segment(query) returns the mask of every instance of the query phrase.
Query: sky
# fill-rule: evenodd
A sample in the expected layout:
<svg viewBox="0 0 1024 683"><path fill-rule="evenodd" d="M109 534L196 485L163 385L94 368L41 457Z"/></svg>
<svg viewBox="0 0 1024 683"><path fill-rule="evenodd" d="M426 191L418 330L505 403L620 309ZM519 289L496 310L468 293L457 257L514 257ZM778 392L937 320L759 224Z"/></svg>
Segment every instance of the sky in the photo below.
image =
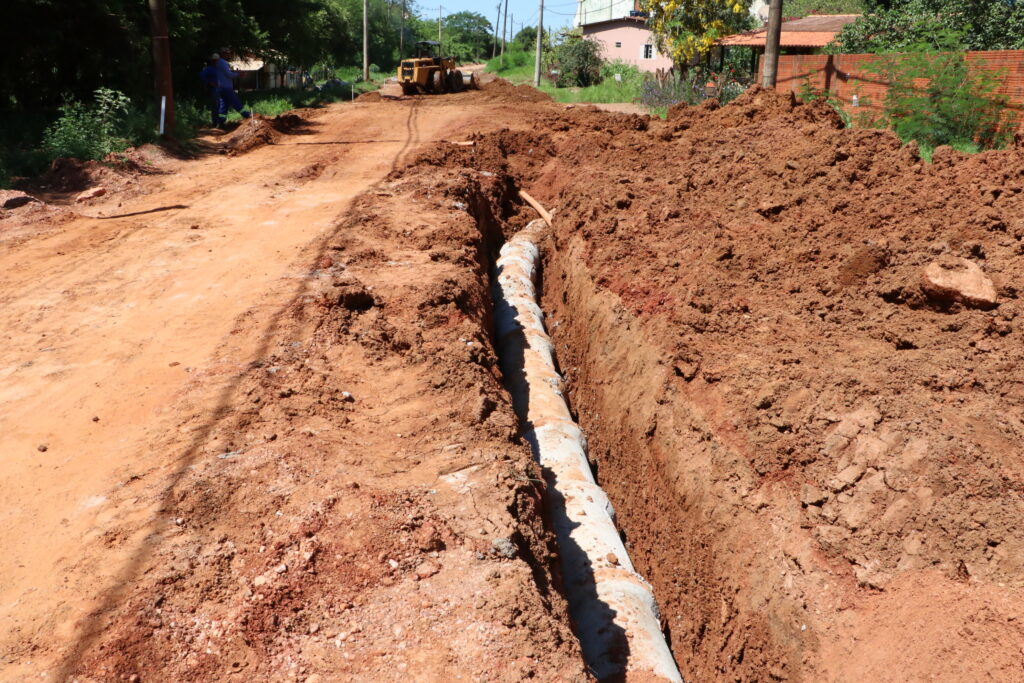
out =
<svg viewBox="0 0 1024 683"><path fill-rule="evenodd" d="M461 11L473 11L483 14L493 24L497 16L498 0L480 1L474 2L467 0L418 0L417 5L423 15L436 17L437 5L442 5L444 15ZM578 2L571 0L545 0L545 28L559 28L571 26ZM531 0L508 0L509 25L515 29L514 33L519 31L525 21L536 26L539 1Z"/></svg>

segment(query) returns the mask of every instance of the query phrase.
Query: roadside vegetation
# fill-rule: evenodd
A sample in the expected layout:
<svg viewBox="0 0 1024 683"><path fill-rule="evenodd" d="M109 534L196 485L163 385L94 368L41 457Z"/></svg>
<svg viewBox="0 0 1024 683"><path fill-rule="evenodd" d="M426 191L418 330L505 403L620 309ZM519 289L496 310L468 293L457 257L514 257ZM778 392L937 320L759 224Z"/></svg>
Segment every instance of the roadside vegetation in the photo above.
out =
<svg viewBox="0 0 1024 683"><path fill-rule="evenodd" d="M148 3L131 0L98 0L72 12L53 0L6 0L0 30L0 45L17 58L0 61L0 187L9 187L15 177L39 174L58 156L98 159L157 139L158 113L154 101ZM420 16L418 8L398 0L369 0L371 83L361 83L362 41L362 2L358 0L304 0L300 3L283 3L260 0L177 0L167 3L175 90L176 138L185 143L208 123L207 99L197 75L210 53L228 47L234 54L272 62L282 70L311 74L315 82L303 88L239 93L247 108L270 117L292 108L349 99L375 87L396 69L403 40L407 55L417 40L437 39L437 16ZM493 27L484 16L473 11L445 15L443 38L446 51L466 62L491 54ZM24 28L46 26L42 32ZM238 120L233 111L227 120Z"/></svg>
<svg viewBox="0 0 1024 683"><path fill-rule="evenodd" d="M709 97L714 97L724 104L741 94L752 81L749 50L742 48L731 51L726 62L715 67L706 62L690 67L680 76L674 73L660 79L654 74L640 71L636 66L619 61L603 61L596 42L570 34L545 50L540 89L559 103L631 103L643 105L652 112L664 116L668 107L680 102L696 105ZM534 83L535 55L532 49L517 42L512 50L487 62L486 70L514 83Z"/></svg>

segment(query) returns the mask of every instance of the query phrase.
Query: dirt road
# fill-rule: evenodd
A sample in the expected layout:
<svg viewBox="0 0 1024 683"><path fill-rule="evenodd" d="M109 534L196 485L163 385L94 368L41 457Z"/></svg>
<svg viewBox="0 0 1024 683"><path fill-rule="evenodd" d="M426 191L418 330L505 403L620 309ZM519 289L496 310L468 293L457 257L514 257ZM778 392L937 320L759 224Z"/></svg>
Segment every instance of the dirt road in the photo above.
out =
<svg viewBox="0 0 1024 683"><path fill-rule="evenodd" d="M308 124L246 155L161 164L161 173L144 178L139 198L122 202L115 192L99 204L77 209L83 215L31 238L2 245L0 328L4 330L0 362L0 428L4 445L0 473L0 577L0 680L21 680L50 671L56 678L72 673L96 635L96 617L116 608L140 573L148 572L159 536L186 523L168 510L197 461L242 450L236 431L219 429L237 410L238 390L253 367L288 343L291 309L307 292L327 256L326 242L336 237L354 198L370 189L425 144L487 119L480 109L452 98L440 103L349 104L303 114Z"/></svg>

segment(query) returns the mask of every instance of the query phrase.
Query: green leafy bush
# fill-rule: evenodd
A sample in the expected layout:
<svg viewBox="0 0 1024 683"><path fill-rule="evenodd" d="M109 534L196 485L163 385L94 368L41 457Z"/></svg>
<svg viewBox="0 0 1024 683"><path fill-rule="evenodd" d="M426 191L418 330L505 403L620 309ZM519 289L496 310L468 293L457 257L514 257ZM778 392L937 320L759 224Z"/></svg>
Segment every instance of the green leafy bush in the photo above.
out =
<svg viewBox="0 0 1024 683"><path fill-rule="evenodd" d="M131 142L123 136L122 123L129 110L130 101L125 94L106 88L98 88L94 94L94 102L90 105L73 100L66 101L60 108L60 117L43 132L43 149L52 157L72 157L85 160L98 160L113 152L123 151Z"/></svg>
<svg viewBox="0 0 1024 683"><path fill-rule="evenodd" d="M892 128L903 141L915 140L924 147L954 145L960 148L979 147L985 149L1002 147L1009 141L1017 122L1008 106L1007 97L996 92L1005 74L973 68L963 52L937 49L929 45L917 45L912 52L885 54L877 61L865 66L865 70L890 85L882 103L882 113L876 114L864 113L857 121L863 125Z"/></svg>
<svg viewBox="0 0 1024 683"><path fill-rule="evenodd" d="M572 37L562 42L554 48L551 63L553 71L557 71L555 82L557 87L587 87L601 82L602 61L601 56L601 46L596 41Z"/></svg>

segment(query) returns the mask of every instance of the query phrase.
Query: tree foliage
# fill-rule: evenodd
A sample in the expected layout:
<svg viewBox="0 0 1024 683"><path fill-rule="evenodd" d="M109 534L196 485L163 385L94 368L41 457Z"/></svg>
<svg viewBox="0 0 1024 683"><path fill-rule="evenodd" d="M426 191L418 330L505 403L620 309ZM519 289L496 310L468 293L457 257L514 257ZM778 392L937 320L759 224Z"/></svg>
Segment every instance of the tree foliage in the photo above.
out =
<svg viewBox="0 0 1024 683"><path fill-rule="evenodd" d="M1024 49L1024 4L1008 0L868 0L871 12L844 28L828 50L837 53L875 53L906 49L921 45L940 47L951 33L959 35L960 39L955 48L972 50Z"/></svg>
<svg viewBox="0 0 1024 683"><path fill-rule="evenodd" d="M904 141L915 140L927 148L950 144L959 148L991 148L1003 146L1010 138L1017 122L1008 109L1006 96L996 92L1004 75L972 67L963 52L954 50L957 35L947 33L937 47L927 43L913 46L904 53L888 53L864 68L889 85L882 103L882 112L879 116L864 115L859 123L892 128Z"/></svg>
<svg viewBox="0 0 1024 683"><path fill-rule="evenodd" d="M82 101L90 99L93 92L102 87L123 91L139 101L150 96L153 80L148 4L143 0L93 0L69 3L65 0L4 0L3 20L0 24L0 41L6 53L17 58L0 60L0 110L55 111L67 95ZM343 66L362 62L362 0L168 0L168 17L176 89L197 94L200 86L195 75L208 53L226 46L238 52L266 57L285 66L308 68L319 63ZM402 0L370 0L370 61L389 69L398 59ZM408 44L418 37L414 15L406 23Z"/></svg>
<svg viewBox="0 0 1024 683"><path fill-rule="evenodd" d="M463 11L446 16L443 22L444 38L443 42L444 52L461 60L478 60L486 54L489 54L493 43L493 27L487 18L477 12Z"/></svg>
<svg viewBox="0 0 1024 683"><path fill-rule="evenodd" d="M601 45L596 41L573 36L555 46L551 58L551 67L558 73L555 82L557 87L586 87L599 83L602 77L601 70L603 63L601 56Z"/></svg>
<svg viewBox="0 0 1024 683"><path fill-rule="evenodd" d="M675 63L686 64L695 57L708 53L717 39L751 27L751 19L749 13L750 0L641 0L641 7L650 14L648 23L656 38L660 51L670 56Z"/></svg>
<svg viewBox="0 0 1024 683"><path fill-rule="evenodd" d="M537 35L537 28L534 26L524 26L515 36L512 41L513 47L523 50L533 49L535 47Z"/></svg>

